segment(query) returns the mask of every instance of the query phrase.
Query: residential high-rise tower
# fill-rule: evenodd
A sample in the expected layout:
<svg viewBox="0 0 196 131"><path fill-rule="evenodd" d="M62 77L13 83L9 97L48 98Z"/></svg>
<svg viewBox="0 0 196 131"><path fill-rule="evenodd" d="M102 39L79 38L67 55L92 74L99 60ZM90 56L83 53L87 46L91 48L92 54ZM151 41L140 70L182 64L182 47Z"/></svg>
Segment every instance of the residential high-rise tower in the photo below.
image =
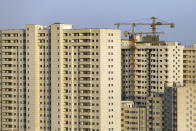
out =
<svg viewBox="0 0 196 131"><path fill-rule="evenodd" d="M151 40L152 38L148 36L143 38L143 40L135 42L130 42L130 56L124 56L123 60L127 58L130 63L127 63L127 61L123 61L122 62L125 67L130 66L131 73L129 74L130 80L129 79L130 86L126 87L126 90L130 90L128 94L130 94L130 99L135 101L138 105L142 105L142 106L146 104L146 96L150 96L150 93L156 92L163 93L164 91L164 86L166 83L175 82L183 84L183 46L181 45L177 42L163 42L156 39ZM126 91L122 96L127 96L127 95ZM124 81L122 81L122 85L126 84Z"/></svg>
<svg viewBox="0 0 196 131"><path fill-rule="evenodd" d="M26 25L26 29L22 30L2 30L0 38L1 48L0 52L1 54L1 99L1 130L27 130L32 131L36 130L69 131L79 130L82 131L120 130L121 96L121 31L117 29L72 29L72 25L55 23L49 26L37 25Z"/></svg>
<svg viewBox="0 0 196 131"><path fill-rule="evenodd" d="M26 128L26 74L26 56L25 50L26 48L26 38L25 40L26 35L24 30L4 30L0 31L0 123L0 128L2 131L5 130L25 130Z"/></svg>

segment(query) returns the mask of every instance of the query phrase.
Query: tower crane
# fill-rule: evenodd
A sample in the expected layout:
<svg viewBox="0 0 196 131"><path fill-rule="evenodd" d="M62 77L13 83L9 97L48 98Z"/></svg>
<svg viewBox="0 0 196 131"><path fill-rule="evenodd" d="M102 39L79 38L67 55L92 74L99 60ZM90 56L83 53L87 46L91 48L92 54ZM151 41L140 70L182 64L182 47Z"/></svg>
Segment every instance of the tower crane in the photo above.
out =
<svg viewBox="0 0 196 131"><path fill-rule="evenodd" d="M127 36L129 35L132 39L133 38L135 37L135 35L140 34L152 34L154 37L156 34L160 34L165 32L156 32L157 28L157 26L169 25L171 29L172 28L176 27L175 26L174 23L171 23L165 22L162 20L155 17L151 17L150 19L152 20L152 23L125 23L127 22L123 23L116 23L113 25L117 25L117 29L118 28L122 25L130 25L132 26L132 30L131 33L127 32L124 33L126 37ZM152 31L153 32L143 32L135 33L134 29L136 25L144 25L144 26L146 25L151 27Z"/></svg>

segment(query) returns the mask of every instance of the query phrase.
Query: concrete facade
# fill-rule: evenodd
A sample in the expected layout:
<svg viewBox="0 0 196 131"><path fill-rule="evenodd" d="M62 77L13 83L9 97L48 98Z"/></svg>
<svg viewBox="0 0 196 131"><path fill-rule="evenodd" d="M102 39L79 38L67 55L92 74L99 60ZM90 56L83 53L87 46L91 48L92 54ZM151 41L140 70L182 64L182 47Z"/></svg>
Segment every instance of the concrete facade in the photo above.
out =
<svg viewBox="0 0 196 131"><path fill-rule="evenodd" d="M134 104L134 101L122 101L121 110L121 131L162 131L163 129L163 99L162 94L157 94L157 93L150 97L147 97L146 106L139 106L136 104Z"/></svg>
<svg viewBox="0 0 196 131"><path fill-rule="evenodd" d="M38 25L26 25L26 92L26 99L27 103L26 107L27 111L26 110L27 114L26 120L27 130L31 131L40 130L50 130L51 128L51 100L50 102L51 96L51 83L50 81L51 77L50 68L51 64L50 59L50 39L49 35L50 33L46 26Z"/></svg>
<svg viewBox="0 0 196 131"><path fill-rule="evenodd" d="M145 105L146 97L148 94L150 97L150 91L151 93L156 92L163 93L164 91L164 84L172 82L175 82L183 84L183 46L181 45L177 42L169 42L156 44L150 43L138 42L136 43L131 45L134 50L131 54L131 73L131 94L132 98L130 99L134 100L137 104L141 105Z"/></svg>
<svg viewBox="0 0 196 131"><path fill-rule="evenodd" d="M146 114L146 108L144 107L137 107L135 106L133 101L122 101L121 108L122 113L121 114L121 131L147 131L147 127Z"/></svg>
<svg viewBox="0 0 196 131"><path fill-rule="evenodd" d="M39 131L43 130L62 131L73 131L78 130L83 131L120 130L121 98L121 31L116 29L72 29L72 25L60 24L56 23L49 26L37 25L26 25L26 30L5 30L1 31L0 43L1 45L1 86L1 130L20 130Z"/></svg>
<svg viewBox="0 0 196 131"><path fill-rule="evenodd" d="M171 106L167 103L166 98L172 98L173 94L171 94L171 97L165 97L165 86L169 83L177 83L183 86L183 52L184 46L176 42L167 42L159 41L157 36L153 41L152 37L147 36L139 39L137 39L135 43L125 39L122 39L121 47L122 53L122 100L131 101L134 103L133 106L129 106L121 105L128 110L132 110L140 108L145 108L146 114L145 120L146 122L145 130L156 130L160 131L170 129L170 125L172 126L168 119L173 119L177 120L176 112L172 112L174 108L170 102ZM122 125L124 130L142 130L133 126L135 125L130 124L126 127L126 123L137 123L127 117L123 117ZM168 115L174 114L175 115L172 117ZM124 112L124 116L129 115ZM137 114L137 118L141 115ZM167 111L163 110L167 108ZM175 126L178 124L174 124L174 128Z"/></svg>
<svg viewBox="0 0 196 131"><path fill-rule="evenodd" d="M193 46L189 47L184 47L183 54L183 68L184 86L186 88L178 89L178 106L177 104L178 112L178 122L177 120L178 130L181 131L188 131L193 130L191 131L196 131L196 63L196 48L195 43Z"/></svg>
<svg viewBox="0 0 196 131"><path fill-rule="evenodd" d="M194 131L196 128L196 62L196 46L190 47L185 47L177 42L152 42L149 38L139 39L134 43L125 39L121 39L121 31L117 29L72 29L72 25L55 23L49 26L29 24L24 30L1 30L0 33L0 115L0 128L2 131L17 130L40 131L73 131L77 130L84 131L132 131L141 130L146 131L153 130L160 131L165 130Z"/></svg>
<svg viewBox="0 0 196 131"><path fill-rule="evenodd" d="M52 121L52 130L90 130L94 131L101 130L113 130L120 129L120 108L121 77L119 76L120 72L120 64L121 60L120 56L121 52L120 47L120 30L104 29L64 29L55 23L54 25L51 25L52 33L51 32L52 42L51 50L52 56L51 61L55 64L51 66L52 70L51 75L52 92L52 102L58 102L52 105L52 120L54 120L54 124ZM56 77L54 76L59 73L61 77ZM58 115L55 114L55 113L57 109ZM63 100L64 98L66 102Z"/></svg>
<svg viewBox="0 0 196 131"><path fill-rule="evenodd" d="M0 79L0 118L1 116L0 121L1 122L0 127L1 130L25 130L26 128L26 124L25 126L26 120L26 85L25 58L26 54L25 53L25 47L26 43L25 39L26 35L24 30L4 30L0 32Z"/></svg>
<svg viewBox="0 0 196 131"><path fill-rule="evenodd" d="M178 97L177 101L177 119L178 117L177 123L177 127L178 131L188 131L193 130L191 131L196 131L196 91L195 86L188 86L184 88L179 88L177 93Z"/></svg>
<svg viewBox="0 0 196 131"><path fill-rule="evenodd" d="M195 131L196 125L196 91L195 87L191 86L192 85L182 87L180 86L173 85L165 88L164 107L163 114L164 112L164 130L181 131L191 131L189 130Z"/></svg>
<svg viewBox="0 0 196 131"><path fill-rule="evenodd" d="M124 102L126 100L130 100L131 98L131 44L130 46L131 42L129 39L122 39L121 46L121 66L122 82L122 86L121 84L122 88L121 92L122 94L121 98Z"/></svg>

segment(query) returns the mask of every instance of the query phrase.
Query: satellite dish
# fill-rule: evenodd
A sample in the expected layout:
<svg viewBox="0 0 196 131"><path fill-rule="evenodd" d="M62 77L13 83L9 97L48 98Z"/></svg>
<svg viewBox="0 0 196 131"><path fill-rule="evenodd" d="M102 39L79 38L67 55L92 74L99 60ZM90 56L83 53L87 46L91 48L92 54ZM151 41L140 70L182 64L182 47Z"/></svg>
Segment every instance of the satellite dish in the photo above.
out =
<svg viewBox="0 0 196 131"><path fill-rule="evenodd" d="M124 34L125 37L128 37L129 36L129 32L127 31L125 31Z"/></svg>

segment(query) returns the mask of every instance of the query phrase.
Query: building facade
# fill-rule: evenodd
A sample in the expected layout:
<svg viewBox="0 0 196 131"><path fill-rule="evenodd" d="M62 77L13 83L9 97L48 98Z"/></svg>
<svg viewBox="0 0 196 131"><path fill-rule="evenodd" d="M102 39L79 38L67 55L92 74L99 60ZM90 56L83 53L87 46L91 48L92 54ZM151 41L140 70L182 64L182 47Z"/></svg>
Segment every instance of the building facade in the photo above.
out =
<svg viewBox="0 0 196 131"><path fill-rule="evenodd" d="M186 88L178 89L178 107L177 105L178 111L178 130L181 131L186 131L190 130L195 131L196 129L196 63L196 48L195 44L192 46L186 47L186 46L184 47L183 54L183 73L184 87Z"/></svg>
<svg viewBox="0 0 196 131"><path fill-rule="evenodd" d="M178 92L177 94L178 88L183 88L182 85L179 85L175 83L170 83L165 86L165 88L163 98L163 124L164 130L178 131L177 130L177 125L178 115L177 113L178 109L177 104L178 100L177 96L178 98Z"/></svg>
<svg viewBox="0 0 196 131"><path fill-rule="evenodd" d="M122 84L122 88L121 92L122 94L121 98L123 101L128 100L132 99L131 98L131 72L132 74L131 69L131 45L129 44L133 43L128 39L122 39L121 44L121 69L122 73L121 71L122 76L121 78Z"/></svg>
<svg viewBox="0 0 196 131"><path fill-rule="evenodd" d="M26 65L25 66L26 61L25 58L26 54L25 51L26 47L25 36L26 38L25 31L23 30L2 30L4 31L0 31L0 63L1 67L0 72L0 105L0 123L1 121L0 128L2 130L25 130L26 128L26 75L26 69L25 71Z"/></svg>
<svg viewBox="0 0 196 131"><path fill-rule="evenodd" d="M120 30L106 29L64 29L60 26L55 24L51 26L52 34L51 32L52 41L51 52L52 54L51 63L56 63L51 65L51 67L52 103L51 111L53 123L52 124L52 130L57 130L60 126L59 130L87 130L91 131L106 130L120 130L120 114L121 80L121 71L120 67L121 59L121 50L120 46L121 34ZM59 77L55 77L57 74L61 74ZM58 115L54 114L58 111Z"/></svg>
<svg viewBox="0 0 196 131"><path fill-rule="evenodd" d="M135 43L125 39L121 39L121 31L117 29L72 29L72 25L55 23L49 26L28 24L24 30L0 30L0 71L0 129L2 130L55 131L116 131L141 130L145 131L154 130L160 131L165 130L194 131L196 127L196 64L196 46L189 47L185 47L177 42L162 42L157 39L152 40L151 37L138 38Z"/></svg>
<svg viewBox="0 0 196 131"><path fill-rule="evenodd" d="M50 54L51 44L50 32L47 26L37 25L26 25L26 30L25 28L26 34L26 103L27 101L26 107L26 111L27 115L26 120L27 120L26 124L27 130L50 130L51 128L51 58Z"/></svg>
<svg viewBox="0 0 196 131"><path fill-rule="evenodd" d="M184 46L176 42L167 42L159 41L159 37L153 37L147 36L142 38L137 39L135 43L128 40L122 40L122 95L122 100L132 101L134 106L126 106L127 110L132 110L140 108L145 108L146 113L145 115L146 123L145 130L158 130L160 131L170 129L175 129L177 124L177 113L173 110L177 110L177 104L170 104L173 102L177 102L177 98L174 94L170 94L167 89L165 94L165 88L168 83L177 83L182 86L183 84L183 52ZM135 123L138 127L138 122L132 122L135 121L124 116L129 115L125 113L127 112L121 111L124 112L123 119L121 127L125 130L131 129L138 130L142 130L135 126L131 123ZM140 114L132 114L130 115L136 115L139 119ZM172 99L168 98L176 97L176 98ZM122 110L124 106L127 104L123 104Z"/></svg>
<svg viewBox="0 0 196 131"><path fill-rule="evenodd" d="M135 106L133 101L122 101L121 108L122 113L121 114L121 131L147 131L146 111L147 111L145 107L139 107Z"/></svg>
<svg viewBox="0 0 196 131"><path fill-rule="evenodd" d="M147 127L147 131L163 131L163 99L162 94L158 93L154 93L149 97L147 97L146 106L146 111L147 109L146 115Z"/></svg>
<svg viewBox="0 0 196 131"><path fill-rule="evenodd" d="M138 104L141 105L145 105L146 97L151 95L151 93L156 92L163 93L164 91L164 84L172 82L177 82L183 84L183 46L181 45L177 42L160 42L159 44L140 42L136 42L135 44L131 45L134 50L131 54L131 73L131 96L134 101Z"/></svg>
<svg viewBox="0 0 196 131"><path fill-rule="evenodd" d="M178 131L188 131L193 130L191 131L196 131L196 90L194 85L194 87L190 86L186 86L185 88L179 88L177 93L178 97L177 101L177 119L178 117L177 123L177 127Z"/></svg>
<svg viewBox="0 0 196 131"><path fill-rule="evenodd" d="M195 66L196 60L196 44L192 45L194 46L190 46L186 47L185 45L183 52L183 75L184 85L186 86L188 84L196 85L196 64Z"/></svg>
<svg viewBox="0 0 196 131"><path fill-rule="evenodd" d="M60 24L56 23L49 26L37 25L26 25L26 29L22 30L1 30L0 37L1 48L0 52L1 56L1 100L0 98L1 106L1 130L27 130L32 131L36 130L69 131L79 130L82 131L121 130L120 124L121 104L121 31L116 29L72 29L72 25Z"/></svg>
<svg viewBox="0 0 196 131"><path fill-rule="evenodd" d="M195 131L196 127L196 110L195 112L196 106L196 91L195 87L188 85L190 86L183 86L183 87L180 85L172 85L165 88L164 99L163 116L164 121L163 126L164 124L164 130L181 131L191 131L189 130Z"/></svg>
<svg viewBox="0 0 196 131"><path fill-rule="evenodd" d="M121 131L163 131L164 127L163 126L163 120L164 116L163 115L163 94L155 93L157 94L153 94L153 96L147 97L146 106L141 106L134 103L136 102L132 101L122 101L121 110Z"/></svg>
<svg viewBox="0 0 196 131"><path fill-rule="evenodd" d="M180 85L179 83L170 83L170 84L166 86L164 94L164 128L165 130L184 131L190 131L190 130L194 131L196 127L196 111L195 113L196 107L196 98L195 94L196 90L195 88L196 84L195 81L196 81L195 77L196 75L195 71L196 71L195 67L196 55L196 50L195 45L187 47L185 46L183 50L183 81L184 85Z"/></svg>

